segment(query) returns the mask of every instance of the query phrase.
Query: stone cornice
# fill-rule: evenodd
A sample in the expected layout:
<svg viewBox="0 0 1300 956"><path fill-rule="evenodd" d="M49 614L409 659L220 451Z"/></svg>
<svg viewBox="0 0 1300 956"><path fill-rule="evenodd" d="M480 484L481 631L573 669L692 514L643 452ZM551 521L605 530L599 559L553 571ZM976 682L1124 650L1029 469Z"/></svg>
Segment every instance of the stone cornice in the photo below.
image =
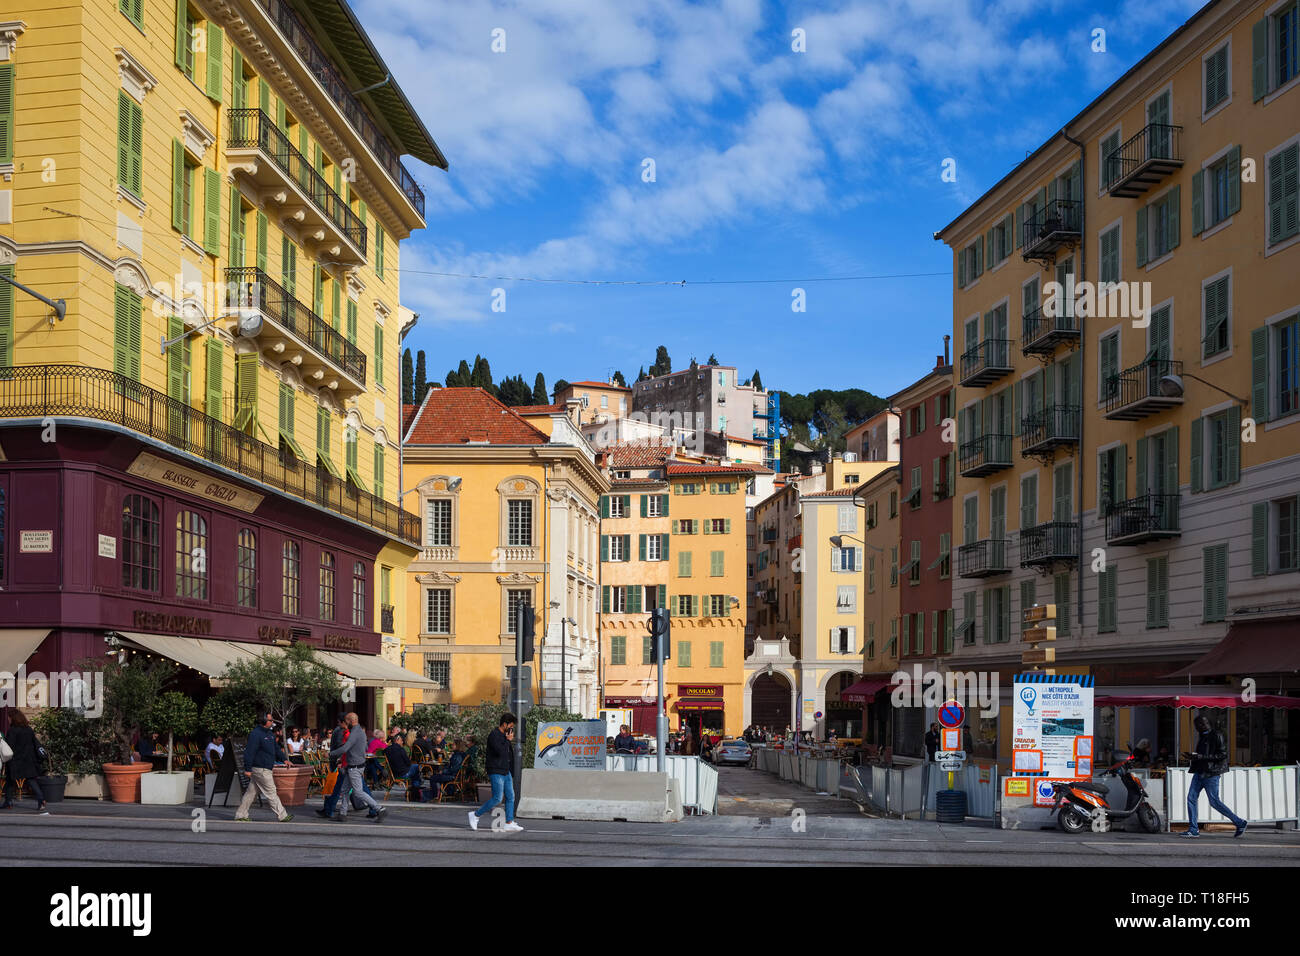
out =
<svg viewBox="0 0 1300 956"><path fill-rule="evenodd" d="M139 102L143 103L145 97L158 83L157 78L137 59L123 47L117 47L114 52L117 60L123 89Z"/></svg>
<svg viewBox="0 0 1300 956"><path fill-rule="evenodd" d="M19 20L0 22L0 61L12 59L16 50L17 39L26 29L26 22Z"/></svg>

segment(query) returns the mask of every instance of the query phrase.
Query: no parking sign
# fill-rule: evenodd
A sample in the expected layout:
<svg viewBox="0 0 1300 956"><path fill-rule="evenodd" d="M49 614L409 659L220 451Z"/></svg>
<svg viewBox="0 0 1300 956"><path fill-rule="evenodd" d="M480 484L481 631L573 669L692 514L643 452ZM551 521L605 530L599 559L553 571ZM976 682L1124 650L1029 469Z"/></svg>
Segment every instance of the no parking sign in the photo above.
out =
<svg viewBox="0 0 1300 956"><path fill-rule="evenodd" d="M952 729L961 728L965 718L965 711L959 702L954 699L949 699L940 709L937 716L938 721L942 727Z"/></svg>

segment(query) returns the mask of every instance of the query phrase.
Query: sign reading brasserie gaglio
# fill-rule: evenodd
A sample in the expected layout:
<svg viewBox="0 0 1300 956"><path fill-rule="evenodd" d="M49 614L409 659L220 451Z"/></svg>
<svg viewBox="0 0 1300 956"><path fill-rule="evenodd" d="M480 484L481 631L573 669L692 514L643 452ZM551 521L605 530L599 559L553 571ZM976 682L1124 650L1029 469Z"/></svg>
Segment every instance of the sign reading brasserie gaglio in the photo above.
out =
<svg viewBox="0 0 1300 956"><path fill-rule="evenodd" d="M361 650L361 643L359 637L352 635L345 635L333 633L325 633L323 636L323 646L328 649L332 649L356 651Z"/></svg>
<svg viewBox="0 0 1300 956"><path fill-rule="evenodd" d="M227 505L248 513L254 512L264 500L263 496L228 483L216 480L198 471L174 464L147 452L142 452L127 469L127 473L221 504Z"/></svg>

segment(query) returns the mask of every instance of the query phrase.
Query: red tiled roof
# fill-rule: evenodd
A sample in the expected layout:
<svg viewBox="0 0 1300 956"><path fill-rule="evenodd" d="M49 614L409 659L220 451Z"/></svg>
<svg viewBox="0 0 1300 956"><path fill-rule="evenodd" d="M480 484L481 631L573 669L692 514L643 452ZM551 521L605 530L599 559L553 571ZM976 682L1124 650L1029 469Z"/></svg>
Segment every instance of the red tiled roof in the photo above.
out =
<svg viewBox="0 0 1300 956"><path fill-rule="evenodd" d="M607 468L655 468L664 466L674 447L672 443L652 440L644 442L630 442L613 445L605 450Z"/></svg>
<svg viewBox="0 0 1300 956"><path fill-rule="evenodd" d="M415 418L406 445L455 445L471 443L487 443L501 445L544 445L549 441L546 435L480 387L434 389L429 392L427 400Z"/></svg>
<svg viewBox="0 0 1300 956"><path fill-rule="evenodd" d="M631 392L631 388L609 383L589 381L568 382L569 387L579 386L583 387L618 390Z"/></svg>
<svg viewBox="0 0 1300 956"><path fill-rule="evenodd" d="M402 407L402 430L403 436L409 430L411 422L420 407L414 404L404 404Z"/></svg>
<svg viewBox="0 0 1300 956"><path fill-rule="evenodd" d="M826 491L810 492L801 494L800 498L837 497L851 497L855 491L855 487L847 487L843 488Z"/></svg>
<svg viewBox="0 0 1300 956"><path fill-rule="evenodd" d="M746 444L759 446L767 444L765 443L767 442L733 435L726 435L726 440Z"/></svg>
<svg viewBox="0 0 1300 956"><path fill-rule="evenodd" d="M534 405L514 406L513 411L520 415L536 415L562 413L566 412L564 404L558 404L540 405Z"/></svg>
<svg viewBox="0 0 1300 956"><path fill-rule="evenodd" d="M728 465L724 464L710 465L701 465L669 464L666 471L670 477L697 475L726 474L748 475L753 474L772 474L771 470L761 466L749 464L741 465Z"/></svg>

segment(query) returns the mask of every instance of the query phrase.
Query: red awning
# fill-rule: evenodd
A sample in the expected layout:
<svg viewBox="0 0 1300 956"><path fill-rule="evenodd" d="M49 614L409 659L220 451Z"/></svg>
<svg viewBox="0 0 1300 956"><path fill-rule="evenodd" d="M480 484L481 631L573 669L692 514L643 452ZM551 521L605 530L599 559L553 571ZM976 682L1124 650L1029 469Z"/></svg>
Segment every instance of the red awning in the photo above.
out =
<svg viewBox="0 0 1300 956"><path fill-rule="evenodd" d="M839 696L840 700L859 703L871 703L879 691L892 685L889 677L865 677L841 691Z"/></svg>
<svg viewBox="0 0 1300 956"><path fill-rule="evenodd" d="M1113 695L1096 697L1094 701L1094 706L1163 706L1181 708L1271 708L1300 709L1300 698L1271 695L1258 695L1251 701L1245 701L1238 695Z"/></svg>
<svg viewBox="0 0 1300 956"><path fill-rule="evenodd" d="M1205 655L1187 667L1165 676L1169 678L1182 678L1191 676L1254 675L1300 672L1300 620L1293 619L1232 623L1226 637Z"/></svg>

